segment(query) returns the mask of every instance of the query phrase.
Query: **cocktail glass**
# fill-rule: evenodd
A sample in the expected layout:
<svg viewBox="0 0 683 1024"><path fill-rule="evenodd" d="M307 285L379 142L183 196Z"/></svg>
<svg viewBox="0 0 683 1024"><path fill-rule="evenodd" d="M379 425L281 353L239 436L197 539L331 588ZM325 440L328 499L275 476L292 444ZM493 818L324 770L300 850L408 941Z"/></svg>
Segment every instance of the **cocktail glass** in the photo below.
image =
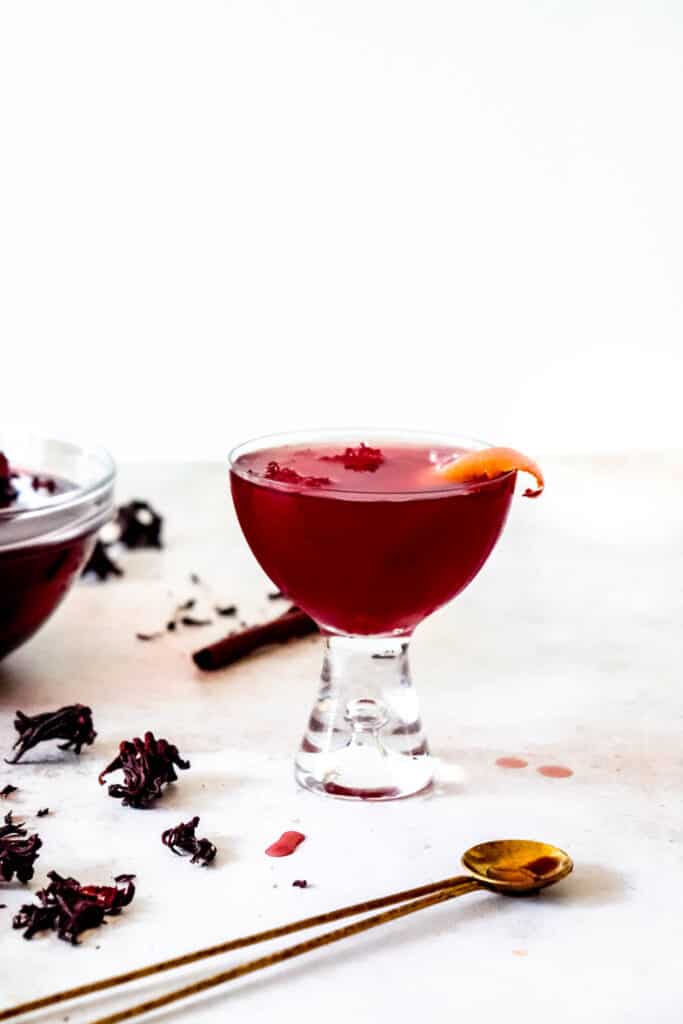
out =
<svg viewBox="0 0 683 1024"><path fill-rule="evenodd" d="M397 431L337 429L275 435L240 444L230 455L232 495L239 522L255 557L271 580L318 623L325 645L321 683L295 763L296 781L310 791L347 799L390 800L426 790L433 783L433 769L409 664L409 642L415 628L424 618L459 594L481 569L504 527L515 484L515 470L477 483L445 483L435 471L435 466L468 451L479 451L491 446L468 438ZM381 466L345 466L343 453L347 450L382 452Z"/></svg>

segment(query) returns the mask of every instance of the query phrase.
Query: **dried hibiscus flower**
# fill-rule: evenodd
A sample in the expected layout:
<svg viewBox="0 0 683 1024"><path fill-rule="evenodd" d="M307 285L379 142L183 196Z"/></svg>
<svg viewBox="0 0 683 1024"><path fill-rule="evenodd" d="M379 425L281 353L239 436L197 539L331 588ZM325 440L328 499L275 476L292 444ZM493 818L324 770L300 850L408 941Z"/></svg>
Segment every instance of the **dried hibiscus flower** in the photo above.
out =
<svg viewBox="0 0 683 1024"><path fill-rule="evenodd" d="M155 548L163 548L161 533L163 524L163 519L148 502L140 500L135 500L119 507L117 511L116 522L119 529L119 541L129 549L150 547Z"/></svg>
<svg viewBox="0 0 683 1024"><path fill-rule="evenodd" d="M181 856L185 854L192 854L191 863L199 863L205 866L215 859L217 851L215 845L205 838L198 839L195 834L200 818L196 816L186 823L181 823L177 826L164 831L161 838L163 843L174 853Z"/></svg>
<svg viewBox="0 0 683 1024"><path fill-rule="evenodd" d="M176 767L185 770L190 768L190 763L180 757L177 747L161 737L158 741L149 730L141 740L138 736L131 741L121 741L119 748L119 755L99 774L98 781L103 785L105 776L114 771L122 770L124 774L124 784L113 784L108 787L108 794L117 799L121 799L123 804L135 808L145 808L162 795L162 788L164 784L177 781Z"/></svg>
<svg viewBox="0 0 683 1024"><path fill-rule="evenodd" d="M303 484L310 487L318 487L331 484L330 478L325 477L307 476L303 476L293 469L285 466L281 466L278 462L273 460L269 462L263 475L265 479L292 484Z"/></svg>
<svg viewBox="0 0 683 1024"><path fill-rule="evenodd" d="M109 555L108 549L112 544L119 542L129 549L150 547L162 548L161 534L163 519L148 502L136 499L125 505L120 506L117 510L113 525L104 528L82 573L84 575L92 573L101 581L105 581L111 576L123 576L123 570Z"/></svg>
<svg viewBox="0 0 683 1024"><path fill-rule="evenodd" d="M134 875L119 875L113 880L118 884L111 886L81 885L75 878L63 878L54 870L48 873L49 886L37 893L38 904L23 905L13 920L13 928L24 929L24 938L30 939L38 932L44 930L57 930L58 937L75 945L80 934L87 929L103 925L105 915L116 915L131 902L135 894Z"/></svg>
<svg viewBox="0 0 683 1024"><path fill-rule="evenodd" d="M0 879L10 882L14 876L22 883L26 883L34 876L34 863L39 855L38 851L42 845L40 837L36 834L29 835L23 823L14 823L11 811L4 818L5 825L0 828Z"/></svg>
<svg viewBox="0 0 683 1024"><path fill-rule="evenodd" d="M0 792L0 798L8 798L10 795L18 790L18 787L11 784L7 784Z"/></svg>
<svg viewBox="0 0 683 1024"><path fill-rule="evenodd" d="M320 456L321 461L340 463L348 470L359 472L374 472L384 463L384 456L380 449L371 447L362 442L358 447L347 447L342 453L331 456Z"/></svg>
<svg viewBox="0 0 683 1024"><path fill-rule="evenodd" d="M107 580L110 575L117 576L123 576L123 571L120 566L113 561L109 554L106 546L102 541L98 539L90 557L82 571L82 575L93 574L101 581Z"/></svg>
<svg viewBox="0 0 683 1024"><path fill-rule="evenodd" d="M91 745L97 734L93 727L92 713L89 707L79 704L61 707L56 711L29 716L17 710L14 724L19 736L12 749L19 748L14 758L6 763L14 764L18 762L25 752L43 741L54 739L63 739L67 741L59 746L63 751L73 747L75 753L80 754L83 745Z"/></svg>

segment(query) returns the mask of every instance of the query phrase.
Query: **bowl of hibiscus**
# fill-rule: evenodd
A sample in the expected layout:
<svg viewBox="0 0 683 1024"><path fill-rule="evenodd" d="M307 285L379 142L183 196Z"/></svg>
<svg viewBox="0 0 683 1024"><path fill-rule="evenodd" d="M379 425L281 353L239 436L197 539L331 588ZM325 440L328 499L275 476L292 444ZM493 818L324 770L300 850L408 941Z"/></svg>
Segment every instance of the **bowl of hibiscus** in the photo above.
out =
<svg viewBox="0 0 683 1024"><path fill-rule="evenodd" d="M0 660L23 643L39 629L61 602L82 570L94 546L98 530L113 516L114 462L105 450L37 435L25 430L0 427Z"/></svg>

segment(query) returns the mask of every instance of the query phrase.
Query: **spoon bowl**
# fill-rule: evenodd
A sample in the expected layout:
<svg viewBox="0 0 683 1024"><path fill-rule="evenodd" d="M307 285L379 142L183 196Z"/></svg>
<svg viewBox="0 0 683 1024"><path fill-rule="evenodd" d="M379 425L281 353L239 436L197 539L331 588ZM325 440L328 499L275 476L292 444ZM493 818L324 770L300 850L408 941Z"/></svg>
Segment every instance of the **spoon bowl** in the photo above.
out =
<svg viewBox="0 0 683 1024"><path fill-rule="evenodd" d="M559 881L568 875L573 869L573 862L567 853L552 845L529 840L498 840L480 844L469 849L462 857L462 863L484 887L501 893L520 894L535 892Z"/></svg>

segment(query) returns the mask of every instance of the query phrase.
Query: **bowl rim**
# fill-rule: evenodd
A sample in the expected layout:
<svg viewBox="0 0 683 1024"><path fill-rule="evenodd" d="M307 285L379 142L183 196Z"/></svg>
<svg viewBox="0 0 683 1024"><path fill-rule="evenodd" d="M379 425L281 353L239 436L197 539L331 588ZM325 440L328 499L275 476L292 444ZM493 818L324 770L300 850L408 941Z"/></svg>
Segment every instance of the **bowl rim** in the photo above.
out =
<svg viewBox="0 0 683 1024"><path fill-rule="evenodd" d="M493 443L454 432L417 430L401 427L385 427L349 426L341 427L300 428L256 436L232 447L228 454L229 470L237 477L255 485L288 493L295 493L325 497L362 495L373 500L391 497L419 497L426 498L446 495L467 494L500 484L503 480L515 475L516 470L509 470L490 479L458 483L438 484L433 487L409 488L369 491L359 488L326 486L322 488L302 488L300 484L267 479L250 475L237 466L239 458L250 450L257 451L269 447L288 447L287 438L294 444L314 443L324 439L332 440L336 438L354 441L357 435L367 435L370 443L383 437L397 441L422 441L458 448L463 444L474 450L483 450L493 447Z"/></svg>
<svg viewBox="0 0 683 1024"><path fill-rule="evenodd" d="M75 484L72 488L59 494L49 495L38 504L22 508L9 505L0 509L0 551L32 544L43 539L47 540L55 530L51 526L51 519L57 520L56 533L62 535L68 516L69 532L83 521L83 525L94 528L93 523L102 518L112 504L113 486L116 476L116 464L109 450L100 445L86 445L67 437L58 436L7 424L0 427L0 440L4 446L11 435L48 446L52 445L93 460L100 467L94 479L86 485ZM26 534L19 538L10 536L3 539L3 528L8 528L13 524L21 524L24 529L36 525L35 533ZM109 494L111 499L107 502L102 500ZM76 514L82 509L83 516Z"/></svg>

